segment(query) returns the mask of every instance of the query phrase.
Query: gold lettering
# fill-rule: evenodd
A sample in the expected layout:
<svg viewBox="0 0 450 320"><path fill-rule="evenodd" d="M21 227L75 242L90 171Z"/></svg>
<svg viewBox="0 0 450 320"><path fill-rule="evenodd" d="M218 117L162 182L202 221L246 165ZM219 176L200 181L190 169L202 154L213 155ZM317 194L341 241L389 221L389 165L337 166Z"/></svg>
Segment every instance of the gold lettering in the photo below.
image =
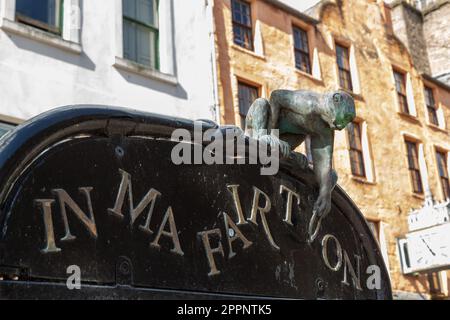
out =
<svg viewBox="0 0 450 320"><path fill-rule="evenodd" d="M242 208L238 192L239 185L227 185L228 190L232 193L233 199L237 213L238 217L238 221L237 223L238 225L247 224Z"/></svg>
<svg viewBox="0 0 450 320"><path fill-rule="evenodd" d="M292 190L283 185L280 185L280 194L284 194L282 193L286 190L287 194L286 213L283 221L290 225L294 225L292 223L292 209L293 197L295 196L297 200L297 205L301 204L300 203L300 195Z"/></svg>
<svg viewBox="0 0 450 320"><path fill-rule="evenodd" d="M46 238L46 247L40 251L43 253L51 253L60 252L61 250L60 248L56 247L55 240L51 206L54 200L50 199L35 199L35 203L40 205L42 209Z"/></svg>
<svg viewBox="0 0 450 320"><path fill-rule="evenodd" d="M347 270L349 271L352 278L352 281L357 290L362 290L360 282L360 261L361 257L355 254L356 261L356 265L357 273L356 273L354 268L350 261L350 260L346 251L345 250L343 251L344 257L344 278L342 282L343 283L347 285L349 285L347 278Z"/></svg>
<svg viewBox="0 0 450 320"><path fill-rule="evenodd" d="M277 250L280 250L280 248L275 242L271 234L267 221L265 214L269 212L271 208L271 203L268 195L256 187L253 187L254 191L253 203L252 206L251 215L249 219L247 219L257 226L257 217L259 213L267 239L268 239L270 244ZM260 208L259 204L260 194L264 195L265 201L265 206Z"/></svg>
<svg viewBox="0 0 450 320"><path fill-rule="evenodd" d="M243 249L245 249L252 245L252 242L247 239L228 215L227 213L223 212L223 215L225 227L229 248L229 253L228 258L233 258L236 254L232 248L232 242L239 238L243 243Z"/></svg>
<svg viewBox="0 0 450 320"><path fill-rule="evenodd" d="M322 256L324 260L325 264L330 270L334 271L338 271L340 268L342 264L342 249L340 244L337 238L334 236L330 234L326 234L322 240ZM335 242L336 248L337 261L335 266L333 267L330 262L328 258L328 243L331 239Z"/></svg>
<svg viewBox="0 0 450 320"><path fill-rule="evenodd" d="M93 238L97 238L97 231L93 212L91 199L90 195L90 191L92 191L93 187L82 187L78 189L78 190L85 195L89 212L89 217L86 215L64 189L53 189L52 192L58 197L61 212L65 229L66 235L60 240L63 241L73 240L77 237L71 234L66 211L66 205L70 208L75 215L84 225L90 234Z"/></svg>
<svg viewBox="0 0 450 320"><path fill-rule="evenodd" d="M161 193L155 189L151 188L139 203L136 208L134 208L133 201L133 196L132 189L131 178L130 174L120 168L119 171L122 174L122 178L114 207L114 208L108 210L108 212L121 218L123 218L122 209L124 202L127 190L128 190L129 209L130 221L131 226L139 216L150 203L150 205L146 221L144 225L140 225L139 229L151 235L153 232L149 227L156 199Z"/></svg>
<svg viewBox="0 0 450 320"><path fill-rule="evenodd" d="M208 261L208 263L210 267L210 271L207 276L211 276L220 274L220 272L217 268L215 262L213 254L216 253L220 253L224 258L224 253L221 241L221 233L219 228L215 229L201 232L198 232L198 235L201 236L205 251ZM211 245L209 239L209 235L216 235L219 239L218 247L214 248L211 248Z"/></svg>
<svg viewBox="0 0 450 320"><path fill-rule="evenodd" d="M160 249L159 240L162 235L163 235L171 238L174 246L170 251L183 257L184 253L181 248L179 239L175 222L173 214L172 208L169 206L166 212L157 234L153 242L151 242L151 246ZM164 230L167 223L169 221L170 232Z"/></svg>

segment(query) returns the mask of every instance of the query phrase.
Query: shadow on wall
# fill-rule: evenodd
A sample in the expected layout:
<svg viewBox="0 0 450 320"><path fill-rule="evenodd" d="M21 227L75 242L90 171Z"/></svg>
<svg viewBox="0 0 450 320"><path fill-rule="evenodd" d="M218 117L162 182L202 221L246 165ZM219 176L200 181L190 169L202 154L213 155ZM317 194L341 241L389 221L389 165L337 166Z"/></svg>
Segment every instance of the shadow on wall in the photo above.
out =
<svg viewBox="0 0 450 320"><path fill-rule="evenodd" d="M19 48L24 50L31 51L38 54L46 56L71 64L93 71L95 71L96 66L92 60L83 52L79 54L75 53L71 53L59 48L54 47L46 44L41 43L36 40L27 38L17 35L7 34L8 38Z"/></svg>
<svg viewBox="0 0 450 320"><path fill-rule="evenodd" d="M230 57L228 51L229 44L226 35L225 19L223 10L224 2L218 2L214 7L214 17L216 25L215 27L217 31L216 34L218 51L217 49L218 63L218 74L220 78L219 81L222 85L221 91L219 88L218 94L222 100L221 104L223 108L220 116L222 124L235 124L234 113L234 108L232 86L232 77L230 61Z"/></svg>
<svg viewBox="0 0 450 320"><path fill-rule="evenodd" d="M117 71L127 82L147 88L173 96L177 98L186 100L188 99L188 95L186 91L180 84L174 85L163 82L143 76L126 71L116 69Z"/></svg>

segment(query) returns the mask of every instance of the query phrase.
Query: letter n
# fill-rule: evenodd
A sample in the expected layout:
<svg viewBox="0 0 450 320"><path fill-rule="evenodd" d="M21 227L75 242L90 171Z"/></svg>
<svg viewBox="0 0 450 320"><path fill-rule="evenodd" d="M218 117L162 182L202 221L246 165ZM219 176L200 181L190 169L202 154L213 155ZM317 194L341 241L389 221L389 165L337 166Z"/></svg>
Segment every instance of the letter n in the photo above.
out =
<svg viewBox="0 0 450 320"><path fill-rule="evenodd" d="M83 187L78 190L85 195L89 212L89 216L84 213L81 209L75 202L68 194L64 189L53 189L52 193L56 195L58 199L65 229L65 236L60 240L62 241L73 240L77 238L71 234L66 211L66 206L70 209L86 228L91 236L96 239L97 237L97 231L93 211L91 199L90 195L90 191L92 191L93 187Z"/></svg>

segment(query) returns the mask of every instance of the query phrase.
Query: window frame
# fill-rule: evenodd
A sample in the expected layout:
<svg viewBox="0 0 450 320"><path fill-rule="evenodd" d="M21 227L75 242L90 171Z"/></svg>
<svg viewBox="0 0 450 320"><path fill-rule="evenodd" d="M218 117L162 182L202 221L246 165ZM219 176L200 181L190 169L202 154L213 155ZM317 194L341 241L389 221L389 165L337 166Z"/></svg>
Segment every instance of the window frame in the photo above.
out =
<svg viewBox="0 0 450 320"><path fill-rule="evenodd" d="M308 32L309 31L304 28L294 24L292 27L292 31L294 52L294 60L296 69L302 72L304 72L310 75L312 75L312 65L311 52L310 41L308 33ZM305 51L303 47L303 49L296 46L296 40L295 33L297 30L301 33L299 34L304 34L304 38L306 41L306 47L307 51ZM300 54L303 59L306 57L307 59L307 70L302 69L298 64L297 57L297 53Z"/></svg>
<svg viewBox="0 0 450 320"><path fill-rule="evenodd" d="M233 43L236 45L240 47L253 52L255 51L254 38L253 24L252 13L251 2L244 0L231 0L231 17L232 23ZM235 3L239 3L240 5L244 5L248 6L248 16L250 23L250 25L246 25L241 22L234 19L234 5ZM241 28L250 33L249 46L245 46L245 42L244 40L244 44L236 42L236 38L235 27Z"/></svg>
<svg viewBox="0 0 450 320"><path fill-rule="evenodd" d="M345 90L350 92L354 92L354 87L350 62L350 46L344 44L336 41L335 44L335 54L338 76L339 87ZM344 66L339 65L339 58L338 51L346 52L347 56L343 56L344 62ZM348 81L342 78L342 74L344 74L348 77ZM345 68L345 65L347 65L347 68ZM337 49L341 48L344 50ZM349 83L344 83L347 81ZM349 85L349 87L346 86Z"/></svg>
<svg viewBox="0 0 450 320"><path fill-rule="evenodd" d="M409 173L411 186L414 194L424 194L424 188L422 180L422 173L420 168L419 157L419 142L411 139L404 139L406 150L407 165ZM415 155L410 155L410 146L414 146ZM411 164L410 157L412 160L413 165L411 168Z"/></svg>
<svg viewBox="0 0 450 320"><path fill-rule="evenodd" d="M450 180L448 166L448 151L439 148L435 148L435 153L437 169L438 176L441 187L442 194L444 199L450 199ZM438 156L442 156L444 168L443 166L442 170L445 176L441 175L440 164L440 162Z"/></svg>
<svg viewBox="0 0 450 320"><path fill-rule="evenodd" d="M428 122L433 125L440 127L439 119L438 114L438 107L436 103L434 88L425 84L424 83L423 89L424 87L424 95L425 105L427 112ZM432 101L432 103L430 106L428 97L430 97Z"/></svg>
<svg viewBox="0 0 450 320"><path fill-rule="evenodd" d="M143 64L135 60L125 57L125 51L123 48L123 58L134 63L156 70L160 71L160 61L159 46L160 38L159 40L160 35L159 22L158 23L159 18L159 0L151 0L154 1L154 6L156 13L155 21L157 21L159 27L156 27L138 20L138 19L131 17L125 15L125 11L122 3L122 43L124 47L125 41L125 31L124 33L125 25L125 21L127 21L138 26L148 29L154 34L154 48L155 66Z"/></svg>
<svg viewBox="0 0 450 320"><path fill-rule="evenodd" d="M348 124L346 131L347 131L347 136L349 149L349 153L350 167L352 175L358 177L362 178L367 179L367 170L365 161L364 156L363 139L362 130L362 125L360 121L354 121ZM358 132L359 138L359 146L352 143L352 142L356 142L355 128ZM353 129L351 133L350 128L354 128ZM356 162L354 157L356 153ZM357 169L354 165L358 165Z"/></svg>
<svg viewBox="0 0 450 320"><path fill-rule="evenodd" d="M261 96L261 86L238 78L237 81L237 88L238 112L240 121L240 125L242 129L245 129L245 121L247 114L244 115L241 111L242 111L241 107L241 103L240 90L241 86L243 86L247 88L255 89L256 93L256 99ZM250 101L248 108L249 109L253 101ZM248 110L247 111L248 114Z"/></svg>
<svg viewBox="0 0 450 320"><path fill-rule="evenodd" d="M412 115L411 110L411 109L408 102L407 85L407 78L406 80L407 75L406 73L400 70L394 68L393 73L395 89L397 104L401 113L409 115ZM399 91L398 84L398 80L396 76L397 75L401 76L401 80L400 87L401 91Z"/></svg>
<svg viewBox="0 0 450 320"><path fill-rule="evenodd" d="M14 13L16 22L27 25L38 29L47 32L60 36L62 36L63 32L64 16L64 0L54 0L59 2L58 15L57 13L58 19L58 24L54 26L39 20L33 18L23 14L18 13L17 8L16 8Z"/></svg>

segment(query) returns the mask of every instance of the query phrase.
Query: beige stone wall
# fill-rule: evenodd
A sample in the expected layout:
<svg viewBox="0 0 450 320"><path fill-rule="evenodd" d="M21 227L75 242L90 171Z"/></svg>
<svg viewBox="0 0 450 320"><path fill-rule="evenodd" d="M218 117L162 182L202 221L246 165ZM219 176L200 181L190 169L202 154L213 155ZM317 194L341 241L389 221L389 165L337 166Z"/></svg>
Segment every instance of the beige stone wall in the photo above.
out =
<svg viewBox="0 0 450 320"><path fill-rule="evenodd" d="M400 1L397 5L393 5L392 12L392 18L393 26L396 35L408 49L414 63L416 69L423 73L431 74L430 66L427 48L427 38L424 32L424 23L422 13L418 10L411 6L407 5Z"/></svg>
<svg viewBox="0 0 450 320"><path fill-rule="evenodd" d="M450 17L450 1L441 1L424 13L424 34L427 41L428 54L430 61L431 75L436 76L444 75L440 79L450 85L450 29L449 25Z"/></svg>
<svg viewBox="0 0 450 320"><path fill-rule="evenodd" d="M321 21L316 27L261 0L251 0L253 21L260 30L264 51L262 56L233 45L230 0L215 0L215 14L221 117L223 124L239 124L237 89L238 79L260 86L262 96L268 96L272 90L280 88L293 89L309 89L320 92L338 89L334 40L354 47L360 91L355 97L358 118L366 122L374 177L373 183L353 176L351 172L346 131L336 132L334 163L339 175L339 183L356 203L367 218L383 222L388 248L390 271L394 290L427 293L428 285L424 277L405 276L401 274L395 239L407 232L407 214L411 208L422 206L423 196L412 194L404 144L404 133L423 142L428 171L430 188L437 199L443 199L437 175L434 146L450 150L450 136L448 131L431 126L427 122L423 91L423 80L415 69L407 50L393 34L384 17L383 4L378 1L354 0L339 1L340 5L328 4L322 7L320 13ZM316 79L295 69L292 34L292 25L298 25L308 30L311 50L317 47L322 78ZM417 117L401 115L396 102L392 71L392 66L410 74L417 113ZM437 99L444 110L446 123L450 125L450 92L430 83L435 90Z"/></svg>
<svg viewBox="0 0 450 320"><path fill-rule="evenodd" d="M429 74L450 85L450 29L447 24L450 19L450 0L436 0L430 1L424 6L419 9L414 7L413 1L409 0L395 0L390 3L392 10L392 19L395 33L408 49L416 68L421 72Z"/></svg>

